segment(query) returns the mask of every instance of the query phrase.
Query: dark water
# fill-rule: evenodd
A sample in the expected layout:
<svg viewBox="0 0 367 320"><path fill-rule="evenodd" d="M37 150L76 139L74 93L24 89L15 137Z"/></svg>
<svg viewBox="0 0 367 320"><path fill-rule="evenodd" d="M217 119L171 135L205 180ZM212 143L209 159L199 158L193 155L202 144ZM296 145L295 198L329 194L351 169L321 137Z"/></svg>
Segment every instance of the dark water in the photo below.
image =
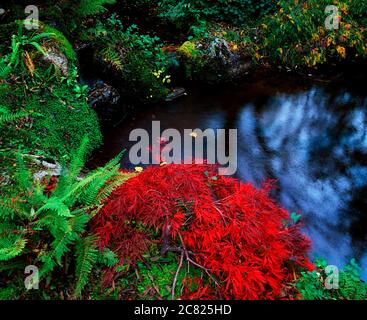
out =
<svg viewBox="0 0 367 320"><path fill-rule="evenodd" d="M131 145L128 140L130 131L136 128L143 128L150 131L152 120L160 120L162 129L174 128L183 133L183 129L238 128L238 165L237 176L242 180L252 182L259 187L265 179L269 178L278 180L278 189L271 194L288 210L300 212L304 218L305 231L313 241L312 256L326 257L329 263L342 267L353 257L359 261L364 271L363 277L367 280L367 105L367 94L361 82L332 85L319 82L307 82L296 77L282 76L270 77L265 75L248 80L240 85L217 89L203 89L189 90L189 95L169 103L148 107L136 113L133 118L127 119L107 135L104 147L96 157L104 159L110 158ZM125 156L123 167L132 167Z"/></svg>

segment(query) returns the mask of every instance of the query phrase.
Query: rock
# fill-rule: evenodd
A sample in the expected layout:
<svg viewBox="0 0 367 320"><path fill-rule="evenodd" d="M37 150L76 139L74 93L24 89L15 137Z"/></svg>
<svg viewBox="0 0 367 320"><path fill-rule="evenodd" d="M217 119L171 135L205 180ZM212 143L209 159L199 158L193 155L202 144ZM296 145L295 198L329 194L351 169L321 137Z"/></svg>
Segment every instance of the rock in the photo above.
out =
<svg viewBox="0 0 367 320"><path fill-rule="evenodd" d="M169 94L167 96L165 100L165 101L169 102L182 96L187 95L187 94L184 88L180 87L176 88L173 88Z"/></svg>
<svg viewBox="0 0 367 320"><path fill-rule="evenodd" d="M49 176L60 176L61 172L62 169L60 164L56 162L55 163L51 163L46 161L39 156L28 155L33 161L33 162L39 166L44 168L44 169L37 172L32 177L36 180L41 181L44 177Z"/></svg>
<svg viewBox="0 0 367 320"><path fill-rule="evenodd" d="M130 106L124 103L122 103L120 94L118 90L112 86L100 80L96 80L90 85L91 89L89 93L88 100L91 107L97 112L100 124L103 130L107 130L118 123L125 118L128 113Z"/></svg>
<svg viewBox="0 0 367 320"><path fill-rule="evenodd" d="M239 55L232 52L230 47L228 43L225 39L219 38L215 38L210 44L209 48L207 50L208 57L212 59L217 59L224 65L228 65L232 63L237 61L239 57Z"/></svg>
<svg viewBox="0 0 367 320"><path fill-rule="evenodd" d="M92 107L97 109L104 105L109 105L114 106L118 105L119 102L121 97L120 96L118 91L113 87L103 82L104 81L96 80L92 86L91 90L88 97L88 99L89 103Z"/></svg>
<svg viewBox="0 0 367 320"><path fill-rule="evenodd" d="M63 75L68 76L68 60L66 56L65 55L54 48L48 48L46 49L46 53L43 57L44 62L45 61L53 64L60 69L63 74Z"/></svg>
<svg viewBox="0 0 367 320"><path fill-rule="evenodd" d="M209 83L216 83L224 81L230 81L240 77L246 75L253 66L252 59L245 50L237 44L229 42L221 36L215 36L210 39L203 39L193 42L186 41L178 50L182 56L182 62L186 71L189 76L189 79L199 80Z"/></svg>

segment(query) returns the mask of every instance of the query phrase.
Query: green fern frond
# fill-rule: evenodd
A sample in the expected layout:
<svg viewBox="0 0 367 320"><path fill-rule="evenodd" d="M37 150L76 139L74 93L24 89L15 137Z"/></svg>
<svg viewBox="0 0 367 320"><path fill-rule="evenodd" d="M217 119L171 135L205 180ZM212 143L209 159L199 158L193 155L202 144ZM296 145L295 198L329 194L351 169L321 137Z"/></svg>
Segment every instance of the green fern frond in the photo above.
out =
<svg viewBox="0 0 367 320"><path fill-rule="evenodd" d="M77 9L78 14L82 16L86 16L93 15L103 12L106 10L103 6L107 4L113 4L117 1L115 0L92 0L94 1L86 0L81 0L78 8Z"/></svg>
<svg viewBox="0 0 367 320"><path fill-rule="evenodd" d="M110 170L114 168L119 166L123 155L125 151L124 149L121 153L120 153L115 157L108 162L103 168L107 170Z"/></svg>
<svg viewBox="0 0 367 320"><path fill-rule="evenodd" d="M29 203L31 206L36 208L41 206L46 203L48 198L47 197L44 193L45 186L44 186L39 182L41 181L36 181L35 184L33 191L32 197L29 198Z"/></svg>
<svg viewBox="0 0 367 320"><path fill-rule="evenodd" d="M111 182L107 184L99 194L97 198L97 201L100 202L108 197L109 197L113 190L121 185L129 179L137 175L135 174L137 173L119 173L118 175L114 177L114 178Z"/></svg>
<svg viewBox="0 0 367 320"><path fill-rule="evenodd" d="M6 79L12 71L12 69L9 65L5 63L4 59L0 59L0 79Z"/></svg>
<svg viewBox="0 0 367 320"><path fill-rule="evenodd" d="M89 236L84 238L77 241L76 248L76 279L77 277L75 292L76 296L79 297L83 289L88 282L89 276L95 263L96 263L97 259L98 250L95 244L96 239L92 236Z"/></svg>
<svg viewBox="0 0 367 320"><path fill-rule="evenodd" d="M90 205L97 204L98 206L99 202L98 199L102 189L108 182L112 177L116 176L117 172L112 171L91 182L89 185L81 195L80 199L79 201L83 204L87 206L92 206Z"/></svg>
<svg viewBox="0 0 367 320"><path fill-rule="evenodd" d="M103 169L98 169L93 172L77 183L75 183L68 188L68 193L64 196L63 200L64 202L69 204L70 205L74 204L79 198L80 196L86 189L90 184L98 179L101 179L106 173L106 171L102 168Z"/></svg>
<svg viewBox="0 0 367 320"><path fill-rule="evenodd" d="M27 112L19 111L15 113L1 113L0 111L0 126L23 119L29 115ZM1 77L1 68L0 70L0 79Z"/></svg>
<svg viewBox="0 0 367 320"><path fill-rule="evenodd" d="M6 261L11 259L21 254L22 253L27 241L20 236L10 235L10 236L3 238L0 239L0 261Z"/></svg>
<svg viewBox="0 0 367 320"><path fill-rule="evenodd" d="M68 262L71 256L77 257L75 293L79 297L87 282L93 266L97 259L98 251L94 244L93 236L87 231L87 224L100 207L104 197L109 195L114 188L124 182L131 174L119 173L119 165L121 156L114 158L105 167L99 168L80 178L86 155L88 141L86 137L80 148L76 151L71 164L63 170L58 180L56 190L45 192L45 188L39 181L35 182L22 154L17 154L16 173L13 178L15 194L13 198L0 198L0 260L12 263L33 261L36 254L35 264L39 266L39 273L40 279L50 275L54 269L62 265L65 258ZM109 266L117 262L112 252L105 254L104 259ZM8 274L11 269L6 269Z"/></svg>
<svg viewBox="0 0 367 320"><path fill-rule="evenodd" d="M35 222L34 225L33 230L37 231L48 230L49 230L52 235L56 238L60 232L62 233L66 233L71 232L71 228L70 224L66 218L62 216L51 214L49 214Z"/></svg>
<svg viewBox="0 0 367 320"><path fill-rule="evenodd" d="M27 264L26 265L25 261L17 260L19 261L15 261L9 260L11 261L3 261L0 266L0 272L3 272L8 270L12 271L17 270L24 270Z"/></svg>
<svg viewBox="0 0 367 320"><path fill-rule="evenodd" d="M51 245L51 250L41 256L40 259L44 264L40 270L40 277L42 277L46 274L54 269L57 264L60 265L63 256L70 251L70 245L74 243L79 238L79 234L85 230L87 222L89 221L90 217L84 213L80 209L79 212L74 212L75 216L67 220L68 227L62 229L54 228L52 231L55 238Z"/></svg>
<svg viewBox="0 0 367 320"><path fill-rule="evenodd" d="M0 223L0 236L3 237L4 237L9 234L13 232L13 230L20 230L20 228L15 225L17 224L6 222L2 222L4 223Z"/></svg>
<svg viewBox="0 0 367 320"><path fill-rule="evenodd" d="M0 288L0 300L12 300L16 298L16 291L14 287L6 287L4 288Z"/></svg>
<svg viewBox="0 0 367 320"><path fill-rule="evenodd" d="M116 51L116 49L109 47L102 49L100 52L101 59L111 65L115 70L119 71L123 71L124 68L119 52Z"/></svg>
<svg viewBox="0 0 367 320"><path fill-rule="evenodd" d="M74 152L74 156L71 161L69 168L63 168L63 171L60 177L59 182L55 191L54 195L61 198L67 198L67 194L71 186L75 185L75 183L84 165L87 152L88 143L89 141L88 137L83 137L82 141L80 146L76 152Z"/></svg>
<svg viewBox="0 0 367 320"><path fill-rule="evenodd" d="M91 217L85 213L83 209L80 209L73 212L74 217L68 220L72 229L75 234L80 234L85 231L86 227L87 224Z"/></svg>
<svg viewBox="0 0 367 320"><path fill-rule="evenodd" d="M118 263L118 259L116 258L116 254L111 250L107 248L103 252L99 252L98 258L98 262L110 268L111 268L117 264Z"/></svg>
<svg viewBox="0 0 367 320"><path fill-rule="evenodd" d="M20 190L27 191L31 189L32 187L31 173L30 172L27 168L24 162L23 158L21 154L17 153L16 158L16 164L17 162L16 171L16 176L15 174L17 188Z"/></svg>
<svg viewBox="0 0 367 320"><path fill-rule="evenodd" d="M12 220L14 219L18 212L16 208L12 206L13 204L8 201L7 202L0 202L0 219L3 220L11 219Z"/></svg>
<svg viewBox="0 0 367 320"><path fill-rule="evenodd" d="M69 232L59 233L55 239L51 244L51 250L48 252L43 254L39 259L44 263L40 270L40 277L42 277L53 270L57 264L61 266L61 258L70 250L68 246L74 242L75 238L73 232Z"/></svg>
<svg viewBox="0 0 367 320"><path fill-rule="evenodd" d="M63 203L62 199L55 197L51 197L53 198L48 199L45 205L40 208L36 213L37 215L49 210L56 212L59 215L65 217L73 217L68 206L67 205Z"/></svg>

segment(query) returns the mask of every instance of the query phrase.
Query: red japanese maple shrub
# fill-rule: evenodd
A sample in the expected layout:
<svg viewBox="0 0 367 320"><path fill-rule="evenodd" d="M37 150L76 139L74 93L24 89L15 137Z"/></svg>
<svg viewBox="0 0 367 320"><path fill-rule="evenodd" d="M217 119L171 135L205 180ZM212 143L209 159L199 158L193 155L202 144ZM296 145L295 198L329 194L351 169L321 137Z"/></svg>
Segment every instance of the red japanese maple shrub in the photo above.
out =
<svg viewBox="0 0 367 320"><path fill-rule="evenodd" d="M312 267L307 257L309 241L300 231L298 224L291 224L288 212L275 203L268 195L271 185L267 184L261 190L248 183L243 183L231 178L216 175L215 167L206 165L167 165L160 167L150 167L115 190L106 201L102 210L95 218L93 226L100 239L100 246L112 249L120 259L120 264L133 264L147 249L150 243L156 240L152 234L159 232L160 236L159 240L163 253L171 250L184 255L186 261L200 267L210 275L211 287L204 283L197 291L186 296L186 298L201 297L232 299L274 299L282 297L286 283L294 279L294 270ZM113 276L112 272L106 272L106 279L111 280ZM140 227L145 226L151 233Z"/></svg>

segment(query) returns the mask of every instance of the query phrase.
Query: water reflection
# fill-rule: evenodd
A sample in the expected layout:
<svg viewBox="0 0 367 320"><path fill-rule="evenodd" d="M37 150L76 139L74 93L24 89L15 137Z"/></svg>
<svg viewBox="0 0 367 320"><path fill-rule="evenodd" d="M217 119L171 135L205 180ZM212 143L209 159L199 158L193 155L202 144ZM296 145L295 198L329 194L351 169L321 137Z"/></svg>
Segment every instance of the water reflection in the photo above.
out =
<svg viewBox="0 0 367 320"><path fill-rule="evenodd" d="M131 129L142 128L150 130L152 120L160 120L162 129L175 127L182 133L185 128L238 128L238 177L245 181L250 181L259 186L267 178L278 179L278 187L272 195L288 210L302 213L306 225L305 230L313 242L313 256L319 255L327 258L330 263L342 266L354 256L367 271L367 156L367 97L348 90L317 85L301 85L294 80L276 81L265 79L260 81L250 82L238 87L225 89L214 92L198 92L166 105L155 106L145 110L112 131L107 137L101 155L108 159L124 148L129 148L128 136ZM130 166L126 157L122 165L126 168ZM363 277L367 279L366 270Z"/></svg>
<svg viewBox="0 0 367 320"><path fill-rule="evenodd" d="M288 210L300 211L305 218L307 232L312 239L314 253L326 257L333 264L342 265L353 256L363 261L366 261L366 204L364 200L367 190L367 151L366 118L367 106L366 99L354 98L349 93L341 93L335 97L328 94L321 87L313 87L306 91L295 94L281 94L272 98L260 109L248 102L241 111L237 123L240 132L239 159L239 175L243 180L250 181L260 185L264 177L270 177L278 180L279 188L275 195ZM354 229L359 229L359 235Z"/></svg>

